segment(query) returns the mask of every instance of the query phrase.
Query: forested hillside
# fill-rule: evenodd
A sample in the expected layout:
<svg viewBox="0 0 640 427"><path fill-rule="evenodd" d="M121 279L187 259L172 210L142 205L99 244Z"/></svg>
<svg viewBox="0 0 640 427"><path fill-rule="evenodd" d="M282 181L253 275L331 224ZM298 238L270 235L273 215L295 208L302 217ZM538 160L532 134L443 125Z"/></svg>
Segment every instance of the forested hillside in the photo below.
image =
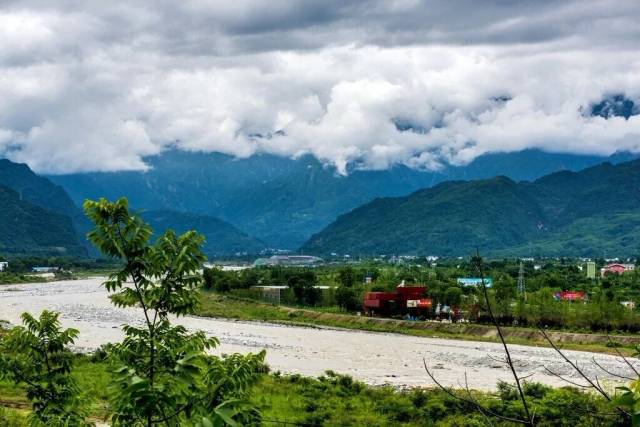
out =
<svg viewBox="0 0 640 427"><path fill-rule="evenodd" d="M0 222L0 254L57 255L84 256L88 254L92 256L98 256L84 236L91 225L80 208L83 199L76 205L64 189L44 177L36 175L27 165L0 159ZM233 254L239 252L256 253L265 248L265 244L241 231L229 223L207 215L178 212L170 210L152 211L144 211L144 217L158 230L173 229L179 232L194 229L203 234L206 239L204 250L207 255L213 256ZM106 197L117 199L123 195L107 189L98 189L95 198ZM182 205L176 201L175 206ZM137 190L131 187L130 192Z"/></svg>
<svg viewBox="0 0 640 427"><path fill-rule="evenodd" d="M86 255L86 250L80 242L69 217L47 210L21 199L19 194L6 186L0 185L0 252L8 255L17 254L69 256L81 256Z"/></svg>
<svg viewBox="0 0 640 427"><path fill-rule="evenodd" d="M549 173L561 170L577 170L605 161L605 157L552 153L535 150L526 150L518 152L486 154L463 166L444 165L437 171L417 170L401 165L385 170L372 171L360 170L357 165L351 165L347 175L340 175L333 167L327 167L311 156L304 156L294 159L269 155L257 155L244 159L238 159L218 153L192 153L172 151L144 159L151 168L145 172L84 173L49 177L65 188L78 205L87 198L107 197L113 199L122 196L128 197L133 207L152 210L163 209L210 215L224 220L273 247L295 249L311 236L331 223L336 217L378 197L403 196L446 180L490 178L502 174L516 180L532 180ZM608 158L614 163L634 157L626 152Z"/></svg>
<svg viewBox="0 0 640 427"><path fill-rule="evenodd" d="M640 249L640 160L614 165L606 163L577 172L563 171L543 177L531 183L525 182L517 183L504 177L486 180L449 182L416 192L406 197L377 199L342 216L321 232L313 236L302 248L305 252L314 253L384 254L399 253L414 253L444 255L467 255L479 248L484 253L507 255L587 256L620 255L636 255Z"/></svg>
<svg viewBox="0 0 640 427"><path fill-rule="evenodd" d="M267 247L264 243L244 233L229 223L210 216L164 210L142 212L142 216L151 226L154 230L163 230L172 229L180 234L190 230L195 230L206 238L202 250L208 256L216 256L243 253L256 254Z"/></svg>

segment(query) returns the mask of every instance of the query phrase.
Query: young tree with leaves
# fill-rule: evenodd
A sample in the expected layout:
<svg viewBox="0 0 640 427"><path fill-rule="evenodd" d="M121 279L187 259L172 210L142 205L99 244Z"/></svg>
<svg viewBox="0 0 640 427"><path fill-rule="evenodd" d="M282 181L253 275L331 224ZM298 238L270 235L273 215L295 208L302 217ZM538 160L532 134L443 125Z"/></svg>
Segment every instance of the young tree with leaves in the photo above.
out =
<svg viewBox="0 0 640 427"><path fill-rule="evenodd" d="M15 383L26 385L26 394L32 405L32 412L29 418L30 426L86 426L90 424L85 421L87 414L87 407L74 379L71 374L72 370L73 354L68 347L78 335L78 331L74 329L62 329L56 312L43 311L38 319L27 313L22 314L23 327L15 327L0 342L0 378L5 378Z"/></svg>
<svg viewBox="0 0 640 427"><path fill-rule="evenodd" d="M154 244L150 243L152 229L140 217L130 213L126 198L122 198L115 202L104 200L84 202L84 210L96 226L88 235L89 240L105 255L125 262L120 270L112 274L104 284L111 293L110 298L115 305L122 307L138 307L142 312L144 321L142 326L128 325L124 327L125 338L123 342L114 346L110 358L114 367L115 379L112 389L113 424L130 426L179 425L213 426L246 423L257 415L244 399L249 388L263 367L264 354L218 358L207 353L219 343L216 339L206 337L203 332L189 333L183 326L173 326L170 316L182 316L194 313L199 301L198 289L202 279L198 271L206 259L200 249L204 239L193 230L179 236L170 230L159 236Z"/></svg>

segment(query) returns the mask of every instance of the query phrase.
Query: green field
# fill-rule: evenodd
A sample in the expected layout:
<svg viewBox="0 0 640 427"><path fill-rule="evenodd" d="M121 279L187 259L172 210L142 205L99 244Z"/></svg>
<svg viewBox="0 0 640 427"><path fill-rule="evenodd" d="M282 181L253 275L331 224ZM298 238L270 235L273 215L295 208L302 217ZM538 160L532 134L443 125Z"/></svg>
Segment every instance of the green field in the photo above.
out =
<svg viewBox="0 0 640 427"><path fill-rule="evenodd" d="M283 376L278 373L264 374L251 391L251 402L261 413L262 425L337 426L482 426L487 425L487 420L469 404L453 398L440 390L422 389L400 391L387 387L377 387L367 386L348 377L329 373L319 378L308 378L295 375ZM541 426L598 426L621 425L616 417L599 418L591 415L596 412L607 413L608 409L603 400L571 388L553 389L535 384L528 384L525 389ZM108 396L109 373L106 362L95 362L86 357L78 357L75 372L80 387L91 407L92 422L108 421ZM23 389L0 380L0 426L25 426L29 408ZM473 392L474 396L485 405L500 414L513 416L518 414L518 400L510 387L502 387L497 396ZM570 411L576 405L585 411ZM493 425L510 425L498 422L493 421Z"/></svg>

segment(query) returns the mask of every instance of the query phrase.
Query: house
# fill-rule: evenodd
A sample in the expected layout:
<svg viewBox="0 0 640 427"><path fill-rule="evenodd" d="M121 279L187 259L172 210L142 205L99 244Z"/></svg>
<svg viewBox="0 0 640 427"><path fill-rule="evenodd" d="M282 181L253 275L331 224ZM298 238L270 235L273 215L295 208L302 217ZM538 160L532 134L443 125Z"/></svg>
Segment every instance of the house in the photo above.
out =
<svg viewBox="0 0 640 427"><path fill-rule="evenodd" d="M365 293L363 302L364 310L367 315L380 315L384 316L409 314L414 315L419 315L430 311L432 307L432 300L426 296L427 292L427 287L420 285L405 285L404 282L398 285L395 292L369 292Z"/></svg>
<svg viewBox="0 0 640 427"><path fill-rule="evenodd" d="M461 285L466 287L469 286L478 286L482 285L482 283L483 279L479 278L457 278L457 283ZM484 279L484 283L486 287L491 288L493 284L492 278L488 277Z"/></svg>
<svg viewBox="0 0 640 427"><path fill-rule="evenodd" d="M583 291L564 291L562 292L555 292L553 297L557 300L568 301L584 301L586 297L586 293Z"/></svg>
<svg viewBox="0 0 640 427"><path fill-rule="evenodd" d="M635 270L635 265L631 264L613 263L614 264L609 264L600 269L601 277L605 277L606 274L621 274L625 272Z"/></svg>
<svg viewBox="0 0 640 427"><path fill-rule="evenodd" d="M0 271L3 271L8 268L8 262L4 261L0 261Z"/></svg>

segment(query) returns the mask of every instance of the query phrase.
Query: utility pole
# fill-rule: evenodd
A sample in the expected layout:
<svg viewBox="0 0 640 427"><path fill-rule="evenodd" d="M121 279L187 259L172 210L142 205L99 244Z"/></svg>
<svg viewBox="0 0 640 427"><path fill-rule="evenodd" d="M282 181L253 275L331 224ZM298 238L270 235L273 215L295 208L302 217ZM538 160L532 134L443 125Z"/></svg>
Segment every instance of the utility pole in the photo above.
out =
<svg viewBox="0 0 640 427"><path fill-rule="evenodd" d="M519 267L518 282L518 290L521 295L523 295L525 301L526 299L526 292L524 276L524 268L522 260L521 259Z"/></svg>

